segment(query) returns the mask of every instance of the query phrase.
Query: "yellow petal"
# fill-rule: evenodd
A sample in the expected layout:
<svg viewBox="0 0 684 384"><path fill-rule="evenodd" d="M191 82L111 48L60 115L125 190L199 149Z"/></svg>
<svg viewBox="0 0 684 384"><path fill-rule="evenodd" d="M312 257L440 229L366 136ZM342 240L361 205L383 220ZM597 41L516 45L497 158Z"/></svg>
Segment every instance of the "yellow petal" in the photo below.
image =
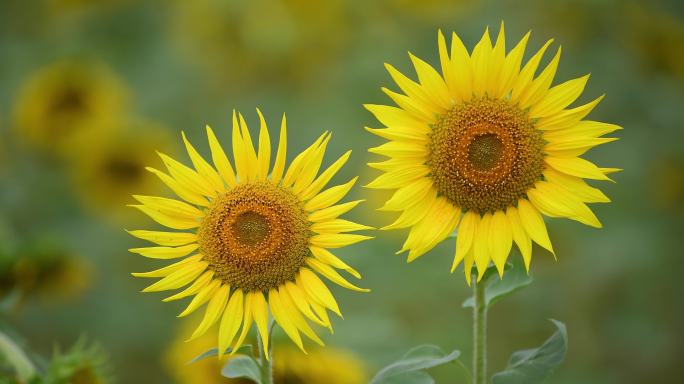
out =
<svg viewBox="0 0 684 384"><path fill-rule="evenodd" d="M213 295L209 301L203 319L188 341L193 340L205 334L208 329L213 325L214 325L224 311L227 303L230 289L229 285L222 285Z"/></svg>
<svg viewBox="0 0 684 384"><path fill-rule="evenodd" d="M255 322L263 344L264 351L269 351L269 340L268 317L268 305L262 292L251 292L247 294L247 300L252 302L251 303L252 316ZM269 353L266 353L266 358L269 359Z"/></svg>
<svg viewBox="0 0 684 384"><path fill-rule="evenodd" d="M502 72L504 68L506 47L505 49L505 33L504 22L502 21L500 25L500 30L493 48L492 51L489 64L490 70L487 79L485 91L488 95L494 95L498 89L498 85L501 81Z"/></svg>
<svg viewBox="0 0 684 384"><path fill-rule="evenodd" d="M400 108L408 112L416 119L423 122L429 123L433 122L438 114L444 109L434 109L434 106L425 103L419 99L410 97L405 95L394 92L384 87L381 87L382 92L389 96Z"/></svg>
<svg viewBox="0 0 684 384"><path fill-rule="evenodd" d="M550 38L544 45L525 65L519 74L512 88L511 95L511 102L517 102L523 93L530 85L540 62L546 50L554 40Z"/></svg>
<svg viewBox="0 0 684 384"><path fill-rule="evenodd" d="M292 282L287 282L285 285L286 291L296 306L306 317L322 326L327 326L328 324L324 323L312 310L310 304L306 295L302 289L296 284ZM280 289L280 295L284 295L285 290Z"/></svg>
<svg viewBox="0 0 684 384"><path fill-rule="evenodd" d="M310 146L294 158L292 162L285 173L282 183L284 186L288 187L293 185L300 175L305 164L307 163L311 156L315 154L317 149L324 140L326 140L329 135L329 131L326 131Z"/></svg>
<svg viewBox="0 0 684 384"><path fill-rule="evenodd" d="M337 218L339 216L351 210L352 209L364 200L358 200L328 207L323 209L317 210L309 214L308 220L312 222L321 222L326 221Z"/></svg>
<svg viewBox="0 0 684 384"><path fill-rule="evenodd" d="M184 218L173 217L162 214L158 212L143 205L131 205L129 206L139 210L147 215L155 221L160 224L173 229L179 229L181 230L195 228L199 226L200 220L192 220Z"/></svg>
<svg viewBox="0 0 684 384"><path fill-rule="evenodd" d="M411 142L419 142L425 145L428 141L428 132L421 129L415 129L412 127L398 127L394 126L390 128L377 129L365 127L365 130L373 134L388 140Z"/></svg>
<svg viewBox="0 0 684 384"><path fill-rule="evenodd" d="M162 153L158 152L159 155L165 165L173 178L184 188L196 194L212 197L216 197L216 192L209 183L209 182L190 168Z"/></svg>
<svg viewBox="0 0 684 384"><path fill-rule="evenodd" d="M254 180L257 175L257 156L249 130L246 122L242 114L238 112L239 119L243 144L243 155L245 156L247 168L247 180Z"/></svg>
<svg viewBox="0 0 684 384"><path fill-rule="evenodd" d="M385 63L385 67L394 81L407 96L427 104L436 109L441 107L436 103L434 98L430 97L429 92L418 83L410 79L400 72L390 64Z"/></svg>
<svg viewBox="0 0 684 384"><path fill-rule="evenodd" d="M331 234L325 233L323 234L318 234L311 237L310 242L311 245L320 247L325 248L339 248L354 244L366 240L371 239L372 237L363 235L355 234Z"/></svg>
<svg viewBox="0 0 684 384"><path fill-rule="evenodd" d="M526 269L529 273L529 269L531 261L532 247L531 240L524 228L519 215L518 210L514 207L508 207L506 214L511 227L513 239L518 247L523 258Z"/></svg>
<svg viewBox="0 0 684 384"><path fill-rule="evenodd" d="M305 203L305 210L309 211L309 212L327 208L336 203L344 197L358 180L358 177L355 177L347 183L329 188L313 197L309 201Z"/></svg>
<svg viewBox="0 0 684 384"><path fill-rule="evenodd" d="M429 208L430 208L437 198L436 191L434 190L430 190L423 200L418 204L407 207L393 223L382 228L384 230L406 228L415 224L425 217Z"/></svg>
<svg viewBox="0 0 684 384"><path fill-rule="evenodd" d="M342 316L337 303L333 296L325 284L320 280L316 274L307 268L302 268L298 277L298 285L304 288L308 295L315 299L320 304L324 306L340 316Z"/></svg>
<svg viewBox="0 0 684 384"><path fill-rule="evenodd" d="M200 255L196 255L184 259L180 261L170 265L153 271L140 273L132 273L133 276L137 277L148 278L165 277L172 273L189 264L193 264L201 260L202 256Z"/></svg>
<svg viewBox="0 0 684 384"><path fill-rule="evenodd" d="M234 161L237 174L237 177L242 181L246 181L250 180L250 171L251 167L241 132L237 116L237 112L233 109L232 118L232 144Z"/></svg>
<svg viewBox="0 0 684 384"><path fill-rule="evenodd" d="M496 98L502 98L510 92L520 73L520 68L525 51L531 32L528 32L514 48L509 53L506 57L499 78L497 88L494 94Z"/></svg>
<svg viewBox="0 0 684 384"><path fill-rule="evenodd" d="M429 192L433 185L431 179L427 178L421 178L399 188L390 199L385 202L384 206L378 209L381 211L401 211L408 207L421 202L424 196Z"/></svg>
<svg viewBox="0 0 684 384"><path fill-rule="evenodd" d="M455 75L453 80L447 83L452 95L459 101L467 101L472 98L473 88L473 75L471 63L471 59L465 46L456 33L452 33L451 48L450 50L451 54L451 67Z"/></svg>
<svg viewBox="0 0 684 384"><path fill-rule="evenodd" d="M270 159L271 153L270 138L266 122L261 111L257 107L257 113L259 117L260 123L259 143L258 154L257 179L266 179L268 175L270 166Z"/></svg>
<svg viewBox="0 0 684 384"><path fill-rule="evenodd" d="M151 285L142 290L142 292L155 292L180 288L190 283L196 278L207 268L208 264L205 262L194 262L182 266L175 271Z"/></svg>
<svg viewBox="0 0 684 384"><path fill-rule="evenodd" d="M253 321L252 314L252 302L245 297L244 304L243 316L242 325L242 329L237 339L233 344L232 349L233 349L230 355L234 355L238 350L243 343L251 327Z"/></svg>
<svg viewBox="0 0 684 384"><path fill-rule="evenodd" d="M314 257L324 263L330 265L335 268L345 270L353 276L360 280L361 276L355 269L350 266L333 254L327 249L314 246L310 246L309 248Z"/></svg>
<svg viewBox="0 0 684 384"><path fill-rule="evenodd" d="M272 182L276 184L280 182L285 168L287 147L287 137L286 120L286 116L287 115L283 114L281 125L279 143L275 161L271 175Z"/></svg>
<svg viewBox="0 0 684 384"><path fill-rule="evenodd" d="M174 217L191 221L195 221L204 215L202 211L188 204L174 199L152 196L133 195L133 198L146 206L150 209L167 216Z"/></svg>
<svg viewBox="0 0 684 384"><path fill-rule="evenodd" d="M146 240L163 246L176 246L185 245L189 243L194 242L198 239L195 233L173 232L154 231L142 230L126 231L131 235L140 239Z"/></svg>
<svg viewBox="0 0 684 384"><path fill-rule="evenodd" d="M413 227L407 238L404 248L410 249L407 261L410 262L421 256L445 239L457 226L461 213L460 209L454 207L444 198L440 196L421 222Z"/></svg>
<svg viewBox="0 0 684 384"><path fill-rule="evenodd" d="M482 96L486 92L486 88L488 84L488 77L490 74L490 64L492 53L492 46L488 29L487 27L482 37L473 50L471 64L473 76L473 94L478 97Z"/></svg>
<svg viewBox="0 0 684 384"><path fill-rule="evenodd" d="M474 259L478 272L478 283L483 276L484 273L489 265L491 258L489 246L489 235L492 217L491 213L487 213L482 216L473 240Z"/></svg>
<svg viewBox="0 0 684 384"><path fill-rule="evenodd" d="M269 292L269 303L272 315L273 315L274 319L281 327L288 336L302 351L306 353L304 349L302 341L296 326L292 322L285 311L277 289L271 289Z"/></svg>
<svg viewBox="0 0 684 384"><path fill-rule="evenodd" d="M304 190L311 185L312 182L318 173L328 144L331 138L329 134L318 147L314 150L311 153L307 158L302 161L301 171L294 181L293 190L296 194L301 195Z"/></svg>
<svg viewBox="0 0 684 384"><path fill-rule="evenodd" d="M578 177L572 176L562 173L550 168L549 168L544 171L544 176L548 181L569 191L579 199L584 202L595 203L599 202L604 203L610 202L610 199L600 190L590 186L582 179Z"/></svg>
<svg viewBox="0 0 684 384"><path fill-rule="evenodd" d="M368 152L390 157L405 157L416 158L416 163L421 164L422 162L418 160L427 156L427 148L425 145L418 143L411 143L395 141L390 141L379 146L368 149Z"/></svg>
<svg viewBox="0 0 684 384"><path fill-rule="evenodd" d="M512 231L505 213L499 209L494 214L490 223L489 238L489 248L491 251L491 257L501 277L503 278L504 269L506 261L511 249L512 243Z"/></svg>
<svg viewBox="0 0 684 384"><path fill-rule="evenodd" d="M525 109L537 103L548 94L551 85L555 75L559 62L562 49L559 47L555 56L542 72L522 93L519 100L520 106Z"/></svg>
<svg viewBox="0 0 684 384"><path fill-rule="evenodd" d="M457 231L455 257L452 265L451 272L453 273L458 265L466 256L469 251L473 248L472 244L480 221L480 215L472 211L467 211L463 216Z"/></svg>
<svg viewBox="0 0 684 384"><path fill-rule="evenodd" d="M170 176L156 169L149 167L145 169L159 177L161 181L171 189L177 196L186 201L197 205L204 206L209 206L209 202L200 194L195 193L186 188Z"/></svg>
<svg viewBox="0 0 684 384"><path fill-rule="evenodd" d="M518 202L518 212L523 226L526 232L535 242L556 256L547 232L545 224L542 217L535 207L528 201L524 199L520 199Z"/></svg>
<svg viewBox="0 0 684 384"><path fill-rule="evenodd" d="M208 164L200 154L196 150L187 139L185 133L182 131L182 137L187 151L196 170L213 188L217 192L222 192L225 188L220 176L212 166Z"/></svg>
<svg viewBox="0 0 684 384"><path fill-rule="evenodd" d="M606 134L622 129L623 128L617 125L594 121L585 120L579 122L573 126L567 128L544 132L544 138L548 141L552 142L570 140L575 140L597 138Z"/></svg>
<svg viewBox="0 0 684 384"><path fill-rule="evenodd" d="M365 104L364 107L374 115L378 121L379 121L387 127L414 127L417 129L423 129L429 132L429 128L426 122L421 121L412 116L407 112L402 109L395 107L383 105Z"/></svg>
<svg viewBox="0 0 684 384"><path fill-rule="evenodd" d="M130 252L139 254L146 257L158 259L170 259L185 256L198 248L198 243L193 243L184 246L174 247L155 247L133 248L129 249Z"/></svg>
<svg viewBox="0 0 684 384"><path fill-rule="evenodd" d="M311 226L311 230L317 233L321 233L334 234L338 233L358 231L363 230L372 229L372 227L367 226L346 220L342 219L334 219L329 221L323 222L315 223Z"/></svg>
<svg viewBox="0 0 684 384"><path fill-rule="evenodd" d="M431 172L427 166L421 165L416 165L388 172L381 175L365 186L366 188L379 189L396 189L425 177Z"/></svg>
<svg viewBox="0 0 684 384"><path fill-rule="evenodd" d="M528 196L533 204L546 214L545 210L553 209L552 213L575 220L587 225L597 228L603 227L600 222L593 212L582 202L576 197L562 188L552 183L541 181L535 184L535 188L528 191Z"/></svg>
<svg viewBox="0 0 684 384"><path fill-rule="evenodd" d="M443 79L435 69L424 61L410 53L409 54L410 58L416 70L420 83L423 87L441 108L437 113L441 113L452 106L452 100L447 87Z"/></svg>
<svg viewBox="0 0 684 384"><path fill-rule="evenodd" d="M548 165L561 172L569 175L584 178L600 180L611 180L595 165L588 161L578 157L565 158L546 156L545 161Z"/></svg>
<svg viewBox="0 0 684 384"><path fill-rule="evenodd" d="M208 140L212 157L212 161L225 183L232 187L236 185L236 178L234 170L223 149L211 128L207 125L206 127Z"/></svg>
<svg viewBox="0 0 684 384"><path fill-rule="evenodd" d="M546 131L570 128L574 127L577 124L592 111L595 106L602 100L604 96L601 96L591 102L568 110L565 110L556 114L539 119L535 125L540 130Z"/></svg>
<svg viewBox="0 0 684 384"><path fill-rule="evenodd" d="M351 154L351 150L348 151L337 160L329 167L301 193L301 199L305 201L311 198L320 192L322 189L346 162Z"/></svg>
<svg viewBox="0 0 684 384"><path fill-rule="evenodd" d="M370 292L370 289L360 288L349 282L340 275L331 267L317 260L312 258L308 258L307 263L310 267L336 284L344 288L360 292Z"/></svg>
<svg viewBox="0 0 684 384"><path fill-rule="evenodd" d="M239 289L234 291L224 311L219 328L218 343L218 353L220 359L229 346L230 346L242 323L244 306L243 302L244 300L242 290Z"/></svg>
<svg viewBox="0 0 684 384"><path fill-rule="evenodd" d="M164 302L172 301L184 298L195 294L208 285L212 280L214 273L213 271L206 271L199 277L188 287L182 291L163 299Z"/></svg>
<svg viewBox="0 0 684 384"><path fill-rule="evenodd" d="M585 75L585 76L567 81L552 88L548 92L541 100L530 109L529 116L532 118L539 118L551 115L564 109L578 98L582 93L588 80L590 75Z"/></svg>
<svg viewBox="0 0 684 384"><path fill-rule="evenodd" d="M618 140L618 138L591 138L587 139L573 139L560 141L559 140L548 143L543 150L548 154L555 157L577 157L582 155L588 151L588 150L600 145L612 142Z"/></svg>
<svg viewBox="0 0 684 384"><path fill-rule="evenodd" d="M282 309L284 313L294 326L309 338L321 346L325 345L310 326L306 320L301 314L287 292L286 288L281 286L279 290L279 298L282 305Z"/></svg>
<svg viewBox="0 0 684 384"><path fill-rule="evenodd" d="M221 284L221 282L217 280L213 280L207 285L201 289L199 291L191 301L184 311L179 314L178 317L184 317L192 313L202 305L208 301L218 289Z"/></svg>

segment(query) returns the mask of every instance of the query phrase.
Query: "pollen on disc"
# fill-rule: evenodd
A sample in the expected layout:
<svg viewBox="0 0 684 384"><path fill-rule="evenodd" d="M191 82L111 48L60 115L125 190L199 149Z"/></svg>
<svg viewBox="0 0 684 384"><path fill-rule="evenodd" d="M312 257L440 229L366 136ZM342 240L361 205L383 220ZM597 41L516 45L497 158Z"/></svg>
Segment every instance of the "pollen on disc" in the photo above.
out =
<svg viewBox="0 0 684 384"><path fill-rule="evenodd" d="M537 130L526 112L504 100L490 99L485 97L457 105L442 115L434 125L429 138L427 164L431 171L430 175L440 195L444 196L455 205L465 210L472 210L481 214L503 210L516 204L536 182L541 179L544 168L543 140L541 131Z"/></svg>

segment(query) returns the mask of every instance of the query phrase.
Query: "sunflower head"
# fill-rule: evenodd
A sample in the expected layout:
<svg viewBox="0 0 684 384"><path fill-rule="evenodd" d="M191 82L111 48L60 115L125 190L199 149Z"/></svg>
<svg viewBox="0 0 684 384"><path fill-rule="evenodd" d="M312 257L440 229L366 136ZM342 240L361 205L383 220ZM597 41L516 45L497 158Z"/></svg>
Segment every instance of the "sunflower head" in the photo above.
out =
<svg viewBox="0 0 684 384"><path fill-rule="evenodd" d="M63 154L73 150L72 140L84 133L95 131L101 133L114 127L112 116L119 116L126 104L128 92L120 80L104 65L90 62L64 61L46 67L33 74L21 89L15 110L16 127L19 133L26 141L43 149Z"/></svg>
<svg viewBox="0 0 684 384"><path fill-rule="evenodd" d="M409 251L409 262L427 252L453 232L457 230L455 255L452 271L463 261L466 279L470 283L471 269L474 263L480 280L491 261L495 264L501 276L513 242L518 246L528 269L531 260L532 240L553 253L542 216L569 218L598 228L601 224L586 204L610 201L601 191L587 184L584 179L609 180L607 175L617 169L599 167L579 156L594 147L617 139L600 137L621 128L615 125L583 120L602 98L574 107L568 107L581 95L589 75L552 86L561 52L560 48L544 69L537 71L544 53L551 44L551 39L523 65L523 57L530 33L507 52L503 23L496 41L492 43L488 30L470 53L454 33L449 50L441 31L438 36L441 73L417 57L410 55L418 76L418 81L411 80L388 64L387 69L403 93L382 89L398 106L370 105L366 106L385 127L367 130L389 141L369 151L390 158L385 161L368 165L384 172L367 187L396 190L381 210L402 212L399 218L383 229L411 228L401 252Z"/></svg>
<svg viewBox="0 0 684 384"><path fill-rule="evenodd" d="M206 127L213 166L204 159L183 135L193 168L186 166L164 154L160 154L168 173L149 167L180 199L135 195L140 204L134 206L172 231L130 231L133 236L155 243L160 246L130 249L135 253L151 258L181 260L173 264L155 271L133 274L139 277L162 278L143 291L184 289L165 299L167 301L193 297L181 316L188 315L206 303L206 313L190 339L202 336L213 324L218 323L218 344L221 355L230 345L237 351L254 322L264 342L268 343L268 323L269 313L295 343L303 350L301 333L316 342L322 344L309 322L331 328L328 311L340 314L336 301L319 274L348 289L366 291L350 283L336 271L341 269L358 278L360 274L328 250L354 244L370 237L350 233L370 228L338 217L357 205L359 201L338 204L355 183L356 177L344 184L326 188L327 184L348 159L349 151L320 173L323 157L331 136L327 132L285 166L287 141L286 124L283 116L278 148L271 166L271 147L268 128L259 110L260 127L258 151L253 145L250 132L242 115L233 114L232 146L234 162L229 160L211 128Z"/></svg>

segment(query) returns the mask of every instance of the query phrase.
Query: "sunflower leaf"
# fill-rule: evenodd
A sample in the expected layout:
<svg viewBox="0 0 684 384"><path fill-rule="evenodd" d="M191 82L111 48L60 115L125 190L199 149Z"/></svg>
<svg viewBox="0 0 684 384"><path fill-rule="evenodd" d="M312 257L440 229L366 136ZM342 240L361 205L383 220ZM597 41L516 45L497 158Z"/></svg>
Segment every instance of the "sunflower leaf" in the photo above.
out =
<svg viewBox="0 0 684 384"><path fill-rule="evenodd" d="M213 348L204 352L191 360L188 364L193 363L199 361L208 357L217 356L218 354L218 348ZM241 353L251 355L252 353L252 345L242 345L235 353ZM228 347L224 353L224 355L230 354L233 350L232 347Z"/></svg>
<svg viewBox="0 0 684 384"><path fill-rule="evenodd" d="M502 279L498 278L498 274L494 271L497 269L490 265L481 283L486 284L485 298L485 302L488 307L492 305L496 302L505 297L530 284L533 280L531 276L526 271L521 262L507 263L506 271ZM472 296L463 302L462 308L473 307L474 301Z"/></svg>
<svg viewBox="0 0 684 384"><path fill-rule="evenodd" d="M492 381L493 384L534 384L541 383L552 374L555 369L558 368L564 359L567 351L567 332L565 324L559 321L551 319L558 330L538 348L517 351L512 354L507 367L504 371L494 374Z"/></svg>
<svg viewBox="0 0 684 384"><path fill-rule="evenodd" d="M460 351L455 350L448 354L444 352L438 346L426 344L415 347L410 350L400 359L380 370L370 382L370 384L430 384L435 382L427 373L422 371L431 368L447 363L452 362L460 356Z"/></svg>
<svg viewBox="0 0 684 384"><path fill-rule="evenodd" d="M237 355L234 357L230 358L222 368L221 373L224 377L231 378L245 378L253 381L258 384L262 383L259 365L255 358L245 355Z"/></svg>

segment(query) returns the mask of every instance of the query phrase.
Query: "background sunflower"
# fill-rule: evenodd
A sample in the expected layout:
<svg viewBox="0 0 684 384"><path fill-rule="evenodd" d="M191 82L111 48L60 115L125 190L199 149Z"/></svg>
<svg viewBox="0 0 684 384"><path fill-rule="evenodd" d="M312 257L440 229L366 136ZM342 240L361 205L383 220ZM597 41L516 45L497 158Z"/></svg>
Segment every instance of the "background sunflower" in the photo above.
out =
<svg viewBox="0 0 684 384"><path fill-rule="evenodd" d="M304 75L308 81L289 86L289 70L262 58L284 56L266 43L266 53L257 59L259 71L242 71L239 88L205 68L201 57L189 58L175 31L176 11L163 1L37 1L5 0L0 3L0 87L0 249L18 250L22 244L44 236L60 238L59 245L89 262L94 270L87 290L67 301L56 301L51 305L29 298L19 312L3 314L3 327L11 326L27 337L27 343L44 356L52 356L54 342L67 347L83 332L101 344L111 358L112 369L120 383L168 383L174 381L159 359L176 333L177 322L168 321L183 309L182 303L160 304L158 295L130 295L142 282L127 273L149 269L149 262L121 250L141 244L121 231L121 225L90 209L73 183L69 162L54 160L52 147L37 146L24 139L14 117L23 88L41 70L61 61L102 62L129 92L129 102L118 118L137 117L163 127L175 146L178 131L183 130L201 153L209 153L203 124L227 131L231 107L247 110L261 104L267 121L278 121L280 112L288 111L292 154L303 150L322 129L336 132L328 151L339 154L350 148L356 153L338 176L341 181L360 174L360 186L377 176L364 164L376 159L364 150L384 143L362 129L374 121L360 103L387 103L377 86L392 83L381 63L392 62L403 74L413 71L406 50L436 66L440 61L435 46L435 31L457 31L468 48L476 45L486 24L494 32L505 19L507 35L518 38L531 29L530 52L551 37L565 50L556 78L571 79L592 72L580 104L606 92L607 98L593 113L591 118L624 126L619 143L588 154L589 161L627 169L601 188L613 203L593 205L605 228L599 232L569 221L551 220L549 224L559 262L537 247L532 267L535 289L526 289L492 309L490 330L498 348L489 350L492 369L504 367L510 351L537 345L548 336L548 330L527 319L549 317L565 320L572 339L565 365L553 376L553 383L619 384L681 381L680 356L684 355L684 309L680 271L683 267L681 229L684 225L684 151L682 69L684 6L677 0L461 1L442 7L439 1L429 1L429 9L402 7L410 1L340 2L340 15L306 19L305 31L326 31L325 20L345 20L344 35L324 34L316 37L324 48L309 50L308 55L327 57L333 68L321 66ZM345 321L334 320L335 336L323 336L327 346L355 351L372 373L418 343L429 342L470 352L470 316L457 305L470 294L460 274L449 275L442 255L452 254L454 245L444 243L411 265L392 255L404 234L388 232L369 243L342 249L340 254L363 273L367 296L331 288L345 311ZM357 189L348 198L369 200L350 213L349 219L380 228L395 217L374 210L391 196L383 192ZM438 383L462 380L454 370L440 369L433 374ZM254 58L253 50L238 46L227 57ZM160 141L155 149L174 153ZM118 211L127 216L132 209L121 206ZM253 2L237 1L242 10Z"/></svg>

